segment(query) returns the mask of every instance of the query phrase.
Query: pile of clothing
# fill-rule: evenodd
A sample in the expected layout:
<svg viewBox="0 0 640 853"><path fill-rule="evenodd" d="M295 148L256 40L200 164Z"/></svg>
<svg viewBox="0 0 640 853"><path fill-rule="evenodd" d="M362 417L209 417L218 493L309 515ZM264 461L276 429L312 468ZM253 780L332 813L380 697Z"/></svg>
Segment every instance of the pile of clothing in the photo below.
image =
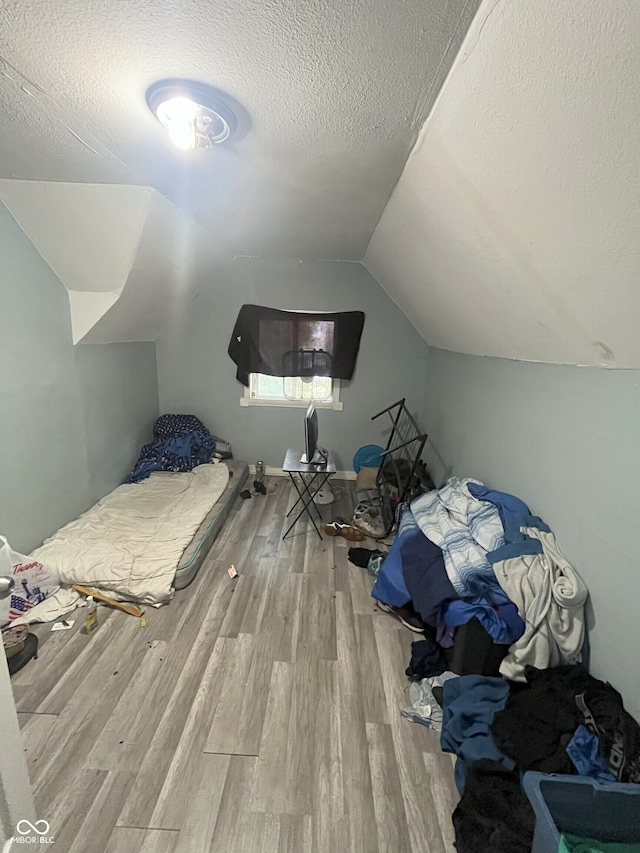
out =
<svg viewBox="0 0 640 853"><path fill-rule="evenodd" d="M453 815L457 853L530 851L535 825L534 811L521 786L521 775L527 771L590 776L603 782L640 782L640 726L625 710L620 696L611 686L590 676L580 663L586 650L584 608L589 592L573 567L564 558L550 528L517 497L490 489L476 480L452 478L443 487L417 497L401 516L396 538L381 567L371 595L397 616L401 609L414 608L425 626L425 639L413 645L409 668L411 706L402 710L405 717L441 732L441 749L456 755L455 781L462 797ZM457 656L441 652L452 644L454 631L475 618L506 658L488 675L453 675L446 668ZM453 652L466 648L457 641Z"/></svg>
<svg viewBox="0 0 640 853"><path fill-rule="evenodd" d="M153 441L143 447L133 469L126 479L125 483L135 483L147 478L153 471L188 472L200 464L210 462L212 458L227 459L232 457L231 448L227 442L211 434L202 422L195 415L164 414L157 419L153 428Z"/></svg>
<svg viewBox="0 0 640 853"><path fill-rule="evenodd" d="M530 849L535 823L534 813L520 786L520 774L531 769L544 773L577 774L608 782L640 783L640 726L626 711L619 693L610 685L594 678L579 664L541 670L527 666L524 684L474 675L447 680L443 686L441 748L456 755L455 781L462 797L453 815L458 853L503 852Z"/></svg>
<svg viewBox="0 0 640 853"><path fill-rule="evenodd" d="M476 618L496 642L511 646L499 670L506 678L523 681L528 664L539 668L580 662L584 638L584 606L589 591L571 565L565 560L549 527L515 496L489 489L477 480L453 478L440 488L417 497L402 514L397 535L378 577L371 596L392 608L406 607L409 601L425 623L435 628L440 646L452 646L455 628Z"/></svg>

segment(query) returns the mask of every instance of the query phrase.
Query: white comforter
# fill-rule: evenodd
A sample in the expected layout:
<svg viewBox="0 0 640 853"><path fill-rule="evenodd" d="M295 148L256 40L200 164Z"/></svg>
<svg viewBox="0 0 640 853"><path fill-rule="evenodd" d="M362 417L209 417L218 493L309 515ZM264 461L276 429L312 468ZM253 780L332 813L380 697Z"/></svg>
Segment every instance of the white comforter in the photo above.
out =
<svg viewBox="0 0 640 853"><path fill-rule="evenodd" d="M209 510L224 491L229 479L229 471L224 462L199 466L189 473L153 473L141 483L121 485L76 520L62 528L33 553L33 557L56 570L62 585L82 584L99 589L112 597L154 605L168 601L172 591L172 584L180 557ZM47 610L46 601L29 611L29 621L48 621L52 616L42 617ZM42 607L43 614L37 612Z"/></svg>
<svg viewBox="0 0 640 853"><path fill-rule="evenodd" d="M510 680L524 681L527 664L541 669L577 663L580 659L584 638L584 607L588 594L588 590L576 571L563 556L552 533L532 527L521 527L522 532L541 541L543 554L525 555L497 562L493 566L498 582L517 607L526 624L526 629L521 638L512 644L500 667L501 674Z"/></svg>

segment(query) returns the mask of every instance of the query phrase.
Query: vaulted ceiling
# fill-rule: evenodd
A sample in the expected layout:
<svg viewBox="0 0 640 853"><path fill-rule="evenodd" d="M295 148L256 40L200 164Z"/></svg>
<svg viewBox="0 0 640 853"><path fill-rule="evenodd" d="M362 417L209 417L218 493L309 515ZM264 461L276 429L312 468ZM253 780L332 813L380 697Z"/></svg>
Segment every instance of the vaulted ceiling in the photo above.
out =
<svg viewBox="0 0 640 853"><path fill-rule="evenodd" d="M15 0L0 7L0 196L69 289L76 341L155 339L176 300L191 298L197 273L234 254L362 260L430 345L474 354L621 367L640 367L638 235L640 231L640 6L621 0L562 0L482 0L438 0L275 0L258 4L245 0L148 0L132 3L109 0ZM147 86L167 76L194 78L222 89L238 103L241 133L227 145L185 154L174 148L144 102ZM55 242L70 232L82 236L80 257L64 258ZM153 281L165 297L151 313L146 296ZM100 268L89 263L89 246L97 246ZM112 222L107 243L99 246L101 234Z"/></svg>
<svg viewBox="0 0 640 853"><path fill-rule="evenodd" d="M132 2L98 0L15 0L0 5L0 177L52 181L146 185L157 189L206 228L223 253L360 260L480 0L274 0L256 3L251 0L139 0ZM183 153L174 148L145 103L145 92L153 82L167 77L185 77L213 85L232 97L241 107L242 138L212 150Z"/></svg>
<svg viewBox="0 0 640 853"><path fill-rule="evenodd" d="M544 0L540 2L491 0L483 3L366 252L365 263L430 344L453 351L518 359L640 369L640 4L619 0Z"/></svg>

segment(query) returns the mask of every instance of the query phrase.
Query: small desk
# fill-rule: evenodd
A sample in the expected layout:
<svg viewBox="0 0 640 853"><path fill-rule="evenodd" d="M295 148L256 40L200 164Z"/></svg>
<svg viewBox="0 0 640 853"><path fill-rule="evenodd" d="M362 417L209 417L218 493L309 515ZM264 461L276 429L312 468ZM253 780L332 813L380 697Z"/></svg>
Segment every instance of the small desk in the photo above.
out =
<svg viewBox="0 0 640 853"><path fill-rule="evenodd" d="M315 507L319 520L323 521L320 511L313 501L314 494L327 482L331 475L336 473L335 460L331 452L328 452L328 459L326 464L320 465L314 465L301 462L302 451L288 449L281 469L288 474L298 494L298 498L287 514L288 518L302 502L302 507L282 538L285 539L296 523L306 511L313 524L320 539L322 536L309 506ZM295 474L299 475L302 485L301 489L299 485ZM313 485L314 491L310 491Z"/></svg>

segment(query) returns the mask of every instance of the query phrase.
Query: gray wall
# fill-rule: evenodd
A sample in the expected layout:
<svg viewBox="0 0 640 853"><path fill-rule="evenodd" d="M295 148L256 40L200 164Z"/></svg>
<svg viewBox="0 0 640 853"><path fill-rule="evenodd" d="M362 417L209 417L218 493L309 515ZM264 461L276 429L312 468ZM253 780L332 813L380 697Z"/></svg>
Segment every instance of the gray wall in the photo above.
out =
<svg viewBox="0 0 640 853"><path fill-rule="evenodd" d="M372 423L371 416L404 396L413 412L421 405L429 350L412 326L361 264L329 261L300 261L296 259L260 259L241 257L219 272L156 342L161 411L192 412L201 417L211 431L232 442L235 457L253 462L260 457L269 466L281 467L286 447L303 447L303 409L240 407L243 386L235 379L236 368L226 352L240 305L250 303L291 310L363 310L366 316L356 370L351 381L342 383L341 396L345 408L342 412L318 410L320 443L336 452L339 470L352 470L353 455L360 446L371 443L386 444L386 418Z"/></svg>
<svg viewBox="0 0 640 853"><path fill-rule="evenodd" d="M551 526L566 557L572 562L590 589L592 610L592 674L609 681L622 693L627 709L640 720L640 677L638 628L640 565L637 535L640 512L640 446L637 439L640 420L640 371L619 371L521 362L469 356L431 349L426 407L423 417L431 437L449 471L455 475L475 477L496 488L519 496Z"/></svg>
<svg viewBox="0 0 640 853"><path fill-rule="evenodd" d="M142 443L149 440L152 423L158 412L157 380L154 343L119 344L72 347L68 294L4 206L0 205L0 470L0 529L17 551L29 552L59 527L76 517L119 483L130 468Z"/></svg>

